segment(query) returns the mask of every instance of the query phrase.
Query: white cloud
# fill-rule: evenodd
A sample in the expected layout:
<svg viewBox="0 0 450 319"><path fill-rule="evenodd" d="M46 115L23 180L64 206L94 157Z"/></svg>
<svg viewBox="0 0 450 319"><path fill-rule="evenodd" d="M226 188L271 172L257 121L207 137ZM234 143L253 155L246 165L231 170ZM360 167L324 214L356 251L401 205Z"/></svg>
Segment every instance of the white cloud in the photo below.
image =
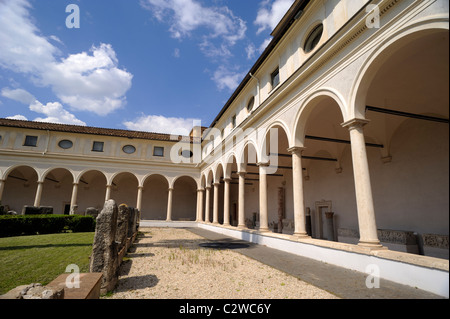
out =
<svg viewBox="0 0 450 319"><path fill-rule="evenodd" d="M220 53L220 50L229 46L233 46L236 42L244 38L247 29L245 21L235 16L231 10L226 7L206 7L195 0L141 0L141 5L148 10L152 12L156 19L163 23L167 21L170 25L170 32L174 38L182 38L191 36L193 31L201 30L202 37L201 46L204 52L209 56L213 53ZM214 40L221 39L223 44L219 45L212 42L213 38Z"/></svg>
<svg viewBox="0 0 450 319"><path fill-rule="evenodd" d="M215 71L212 79L213 79L219 89L222 90L227 87L230 90L235 90L246 74L245 72L239 72L235 70L227 68L223 66L219 66L219 68Z"/></svg>
<svg viewBox="0 0 450 319"><path fill-rule="evenodd" d="M14 116L6 117L7 119L20 120L26 121L28 120L25 116L21 115L16 115Z"/></svg>
<svg viewBox="0 0 450 319"><path fill-rule="evenodd" d="M38 117L33 121L67 124L79 125L84 126L87 124L80 120L79 120L72 114L63 108L62 104L58 102L51 102L44 105L40 102L30 93L25 90L21 89L15 89L3 88L0 93L3 96L27 105L29 105L29 109L34 112L46 115L48 117L44 118ZM16 115L8 118L16 119L27 120L26 116L20 115Z"/></svg>
<svg viewBox="0 0 450 319"><path fill-rule="evenodd" d="M55 56L61 52L47 40L33 23L29 13L31 6L27 0L5 0L0 2L0 67L28 75L35 84L42 86L50 87L59 99L73 109L88 111L101 115L106 115L125 105L126 101L125 93L131 88L132 75L126 71L118 68L118 60L112 46L108 44L102 44L98 47L92 46L89 54L85 52L70 55L66 58L58 61ZM52 40L58 42L58 38L50 36Z"/></svg>
<svg viewBox="0 0 450 319"><path fill-rule="evenodd" d="M20 102L20 103L29 105L35 102L36 98L31 94L25 90L21 89L15 89L3 88L0 93L3 96L10 99Z"/></svg>
<svg viewBox="0 0 450 319"><path fill-rule="evenodd" d="M258 34L267 29L273 30L278 24L294 2L294 0L277 0L273 1L267 0L262 2L257 17L255 21L255 25L259 26L257 33Z"/></svg>
<svg viewBox="0 0 450 319"><path fill-rule="evenodd" d="M155 132L168 134L181 135L188 136L192 129L195 123L198 123L199 119L190 119L170 117L159 116L153 115L143 115L139 117L132 121L127 121L123 123L127 129L132 130L138 131Z"/></svg>

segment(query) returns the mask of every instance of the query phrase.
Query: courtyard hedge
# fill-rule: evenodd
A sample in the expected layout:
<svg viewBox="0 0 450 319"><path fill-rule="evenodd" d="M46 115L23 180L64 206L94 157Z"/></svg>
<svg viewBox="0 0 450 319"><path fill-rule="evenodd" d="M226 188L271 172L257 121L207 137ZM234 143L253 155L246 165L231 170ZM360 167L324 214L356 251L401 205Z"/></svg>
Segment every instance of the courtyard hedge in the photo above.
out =
<svg viewBox="0 0 450 319"><path fill-rule="evenodd" d="M16 215L14 216L0 216L0 237L7 237L27 235L46 234L50 234L66 232L91 232L95 231L95 220L92 216L69 215Z"/></svg>

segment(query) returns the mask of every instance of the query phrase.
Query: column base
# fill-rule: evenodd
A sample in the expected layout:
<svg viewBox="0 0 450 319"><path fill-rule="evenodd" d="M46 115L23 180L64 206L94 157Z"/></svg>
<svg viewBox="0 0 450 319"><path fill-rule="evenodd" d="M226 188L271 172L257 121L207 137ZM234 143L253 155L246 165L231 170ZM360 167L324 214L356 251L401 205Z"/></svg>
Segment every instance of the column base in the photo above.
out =
<svg viewBox="0 0 450 319"><path fill-rule="evenodd" d="M258 231L262 233L265 233L270 232L270 229L268 228L259 228Z"/></svg>
<svg viewBox="0 0 450 319"><path fill-rule="evenodd" d="M248 228L244 225L238 225L237 228L239 230L244 230Z"/></svg>
<svg viewBox="0 0 450 319"><path fill-rule="evenodd" d="M387 250L388 248L382 245L381 244L379 241L359 241L358 246L364 247L372 249L385 249Z"/></svg>
<svg viewBox="0 0 450 319"><path fill-rule="evenodd" d="M295 233L292 235L296 238L303 239L307 239L312 237L310 236L306 233Z"/></svg>

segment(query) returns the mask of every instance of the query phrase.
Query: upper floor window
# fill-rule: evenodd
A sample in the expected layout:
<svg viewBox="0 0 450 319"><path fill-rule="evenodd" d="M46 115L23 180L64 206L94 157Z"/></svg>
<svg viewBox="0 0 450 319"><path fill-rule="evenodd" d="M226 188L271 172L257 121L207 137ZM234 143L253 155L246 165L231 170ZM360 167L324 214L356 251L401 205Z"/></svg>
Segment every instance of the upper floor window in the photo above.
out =
<svg viewBox="0 0 450 319"><path fill-rule="evenodd" d="M279 67L277 67L273 73L271 75L271 81L272 89L276 87L280 82L279 73Z"/></svg>
<svg viewBox="0 0 450 319"><path fill-rule="evenodd" d="M312 51L317 45L322 37L323 31L323 24L321 24L315 28L310 34L307 39L305 43L304 50L305 53L308 53Z"/></svg>
<svg viewBox="0 0 450 319"><path fill-rule="evenodd" d="M95 141L94 140L93 145L92 151L97 152L103 152L104 146L104 142L101 142Z"/></svg>
<svg viewBox="0 0 450 319"><path fill-rule="evenodd" d="M130 145L125 145L122 149L124 153L128 154L132 154L136 152L136 148L134 146Z"/></svg>
<svg viewBox="0 0 450 319"><path fill-rule="evenodd" d="M235 114L232 118L231 122L232 126L232 128L235 128L236 126L236 116Z"/></svg>
<svg viewBox="0 0 450 319"><path fill-rule="evenodd" d="M38 138L37 136L29 136L27 135L25 139L24 146L28 146L35 147L37 146L37 142Z"/></svg>
<svg viewBox="0 0 450 319"><path fill-rule="evenodd" d="M68 149L72 148L73 144L73 142L69 140L61 140L58 144L59 147L63 149Z"/></svg>
<svg viewBox="0 0 450 319"><path fill-rule="evenodd" d="M252 96L249 101L247 105L247 111L250 112L253 110L254 105L255 101L255 97L253 96Z"/></svg>
<svg viewBox="0 0 450 319"><path fill-rule="evenodd" d="M164 147L154 147L153 156L163 157L164 155Z"/></svg>

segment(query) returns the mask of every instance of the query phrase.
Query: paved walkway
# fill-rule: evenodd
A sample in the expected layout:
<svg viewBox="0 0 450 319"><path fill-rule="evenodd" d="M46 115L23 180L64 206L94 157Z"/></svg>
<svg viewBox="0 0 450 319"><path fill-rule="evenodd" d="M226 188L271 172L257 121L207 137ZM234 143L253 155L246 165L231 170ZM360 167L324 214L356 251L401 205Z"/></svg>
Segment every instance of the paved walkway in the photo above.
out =
<svg viewBox="0 0 450 319"><path fill-rule="evenodd" d="M365 274L285 252L259 245L254 244L239 240L199 228L188 228L188 230L196 234L214 242L223 242L237 244L235 251L289 274L344 299L443 299L442 297L422 290L381 279L380 282L380 288L368 289L366 286L366 280L367 274Z"/></svg>

